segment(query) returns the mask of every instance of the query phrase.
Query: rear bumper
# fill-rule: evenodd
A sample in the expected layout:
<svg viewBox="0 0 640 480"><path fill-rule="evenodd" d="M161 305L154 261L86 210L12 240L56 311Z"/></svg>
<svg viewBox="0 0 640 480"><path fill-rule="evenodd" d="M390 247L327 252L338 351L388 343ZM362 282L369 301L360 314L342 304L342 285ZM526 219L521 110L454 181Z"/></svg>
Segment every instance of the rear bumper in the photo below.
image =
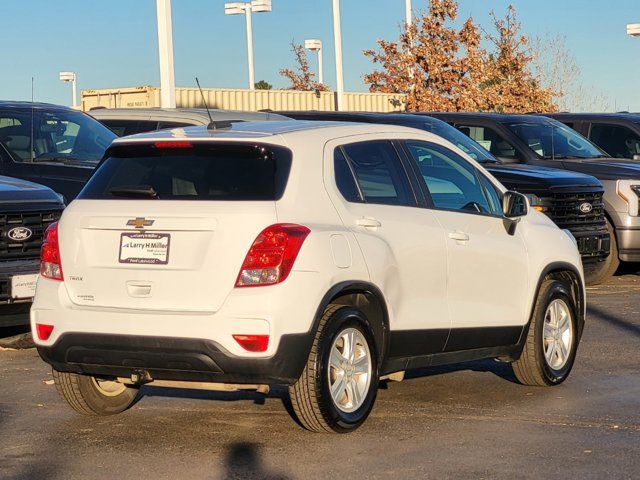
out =
<svg viewBox="0 0 640 480"><path fill-rule="evenodd" d="M234 356L214 341L203 339L79 333L65 333L51 346L38 346L38 352L43 360L59 371L114 377L130 377L132 373L146 372L155 380L169 380L248 384L292 384L299 378L306 362L312 341L311 334L291 334L282 336L275 354L268 358L251 358Z"/></svg>

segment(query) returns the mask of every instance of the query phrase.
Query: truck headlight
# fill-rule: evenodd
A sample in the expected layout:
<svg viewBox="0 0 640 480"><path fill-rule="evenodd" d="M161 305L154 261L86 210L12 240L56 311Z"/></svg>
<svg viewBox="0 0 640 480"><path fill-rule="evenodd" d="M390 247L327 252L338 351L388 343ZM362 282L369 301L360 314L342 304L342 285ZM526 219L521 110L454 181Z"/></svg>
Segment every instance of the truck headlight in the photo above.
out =
<svg viewBox="0 0 640 480"><path fill-rule="evenodd" d="M530 207L538 211L543 212L547 210L547 207L544 200L536 195L537 194L528 193L530 194L524 194L527 198L529 201Z"/></svg>
<svg viewBox="0 0 640 480"><path fill-rule="evenodd" d="M640 191L640 180L617 180L617 195L627 203L629 215L634 216L638 216L640 211L639 207Z"/></svg>

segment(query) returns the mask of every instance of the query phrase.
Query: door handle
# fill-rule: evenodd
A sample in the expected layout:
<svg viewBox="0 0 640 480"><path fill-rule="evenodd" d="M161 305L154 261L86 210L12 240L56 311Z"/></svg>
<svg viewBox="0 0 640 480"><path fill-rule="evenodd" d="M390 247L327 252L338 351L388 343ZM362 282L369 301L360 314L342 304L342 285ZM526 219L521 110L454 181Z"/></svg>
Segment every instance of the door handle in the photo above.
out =
<svg viewBox="0 0 640 480"><path fill-rule="evenodd" d="M362 217L356 221L356 225L368 229L376 229L380 227L381 227L381 222L374 218L370 217Z"/></svg>
<svg viewBox="0 0 640 480"><path fill-rule="evenodd" d="M449 233L449 238L453 240L455 240L459 242L465 242L469 241L469 235L463 232L458 231L454 231L454 232Z"/></svg>

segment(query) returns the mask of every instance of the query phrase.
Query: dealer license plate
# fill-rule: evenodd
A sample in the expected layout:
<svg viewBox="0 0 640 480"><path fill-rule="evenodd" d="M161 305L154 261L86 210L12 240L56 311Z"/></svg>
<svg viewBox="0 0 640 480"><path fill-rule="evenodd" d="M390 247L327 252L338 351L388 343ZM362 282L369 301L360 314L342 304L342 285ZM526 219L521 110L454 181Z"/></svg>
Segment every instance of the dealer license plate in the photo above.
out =
<svg viewBox="0 0 640 480"><path fill-rule="evenodd" d="M11 294L12 298L17 299L31 298L35 295L37 279L38 279L38 274L28 274L26 275L16 275L11 278Z"/></svg>
<svg viewBox="0 0 640 480"><path fill-rule="evenodd" d="M126 264L167 264L169 259L170 239L170 234L160 233L122 233L120 239L119 262Z"/></svg>

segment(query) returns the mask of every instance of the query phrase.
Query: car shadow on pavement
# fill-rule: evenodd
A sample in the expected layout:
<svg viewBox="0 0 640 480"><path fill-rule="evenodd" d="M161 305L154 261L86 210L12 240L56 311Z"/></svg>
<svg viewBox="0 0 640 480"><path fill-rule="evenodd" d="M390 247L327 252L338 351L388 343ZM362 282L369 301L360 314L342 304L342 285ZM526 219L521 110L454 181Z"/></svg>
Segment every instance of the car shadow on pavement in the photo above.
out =
<svg viewBox="0 0 640 480"><path fill-rule="evenodd" d="M284 474L272 471L265 466L260 453L258 445L250 442L236 442L227 447L225 455L223 469L224 469L223 480L246 479L285 480L291 478Z"/></svg>
<svg viewBox="0 0 640 480"><path fill-rule="evenodd" d="M421 368L419 369L408 371L404 377L407 379L426 377L451 373L461 371L488 372L513 383L519 383L514 374L511 365L506 362L501 362L491 359L447 365Z"/></svg>
<svg viewBox="0 0 640 480"><path fill-rule="evenodd" d="M640 336L640 323L636 324L624 319L617 317L598 307L592 305L588 305L587 310L587 315L596 319L601 320L608 323L614 327L636 336Z"/></svg>
<svg viewBox="0 0 640 480"><path fill-rule="evenodd" d="M628 275L640 276L640 269L638 269L638 264L634 263L622 263L615 274L615 277L620 277Z"/></svg>
<svg viewBox="0 0 640 480"><path fill-rule="evenodd" d="M59 469L57 462L42 458L43 456L34 451L25 450L22 446L17 446L14 444L9 447L8 451L4 449L0 450L0 479L7 480L38 479L52 478ZM5 431L7 420L9 413L0 404L0 436Z"/></svg>
<svg viewBox="0 0 640 480"><path fill-rule="evenodd" d="M263 405L267 398L282 398L285 392L282 388L276 387L272 387L267 395L251 390L225 391L160 387L156 387L148 385L141 388L139 399L146 396L153 397L188 398L192 399L213 400L232 402L233 401L252 401L254 404Z"/></svg>

